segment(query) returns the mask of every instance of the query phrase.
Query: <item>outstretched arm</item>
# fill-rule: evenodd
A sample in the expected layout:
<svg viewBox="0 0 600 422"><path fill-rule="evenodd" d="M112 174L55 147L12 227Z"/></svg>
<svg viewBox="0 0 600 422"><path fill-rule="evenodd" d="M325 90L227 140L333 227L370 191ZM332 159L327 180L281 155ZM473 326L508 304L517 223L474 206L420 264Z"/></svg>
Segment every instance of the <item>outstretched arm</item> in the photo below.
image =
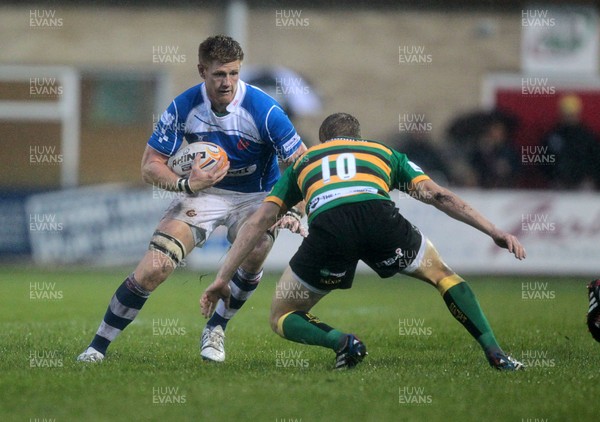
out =
<svg viewBox="0 0 600 422"><path fill-rule="evenodd" d="M506 249L513 254L519 260L526 258L526 252L524 248L516 237L497 228L481 214L458 196L449 190L442 187L429 179L418 182L412 189L415 197L419 200L423 202L434 206L445 213L449 216L455 219L471 226L491 237L498 246Z"/></svg>
<svg viewBox="0 0 600 422"><path fill-rule="evenodd" d="M280 211L280 207L276 204L272 202L264 202L261 206L243 225L237 235L236 239L227 255L225 260L212 284L207 287L200 300L201 309L204 316L208 318L212 314L219 299L223 299L228 307L229 292L229 283L238 267L253 249L262 236L275 222Z"/></svg>

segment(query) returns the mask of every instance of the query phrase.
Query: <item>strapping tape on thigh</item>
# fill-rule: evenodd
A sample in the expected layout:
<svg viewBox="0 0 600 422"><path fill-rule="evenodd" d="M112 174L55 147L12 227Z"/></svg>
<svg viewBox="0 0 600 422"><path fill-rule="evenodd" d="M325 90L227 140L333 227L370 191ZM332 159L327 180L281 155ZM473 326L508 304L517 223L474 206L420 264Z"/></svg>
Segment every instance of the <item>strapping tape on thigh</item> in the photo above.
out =
<svg viewBox="0 0 600 422"><path fill-rule="evenodd" d="M186 256L186 250L184 245L177 239L163 232L155 231L150 242L149 249L158 251L169 257L175 266L179 264Z"/></svg>

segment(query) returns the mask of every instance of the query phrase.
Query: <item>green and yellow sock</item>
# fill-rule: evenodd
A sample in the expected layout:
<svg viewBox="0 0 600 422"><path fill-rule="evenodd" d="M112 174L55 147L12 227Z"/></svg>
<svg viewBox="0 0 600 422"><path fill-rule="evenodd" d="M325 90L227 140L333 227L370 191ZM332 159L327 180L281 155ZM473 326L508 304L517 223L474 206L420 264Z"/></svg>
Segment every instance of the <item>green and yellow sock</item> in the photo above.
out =
<svg viewBox="0 0 600 422"><path fill-rule="evenodd" d="M453 275L445 278L439 282L437 287L451 313L467 330L476 340L486 352L501 350L495 337L491 327L482 310L473 292L469 286L462 278L457 275Z"/></svg>
<svg viewBox="0 0 600 422"><path fill-rule="evenodd" d="M312 314L301 311L294 311L281 316L278 322L277 333L283 337L291 341L311 345L317 345L337 351L346 334L336 330L321 321Z"/></svg>

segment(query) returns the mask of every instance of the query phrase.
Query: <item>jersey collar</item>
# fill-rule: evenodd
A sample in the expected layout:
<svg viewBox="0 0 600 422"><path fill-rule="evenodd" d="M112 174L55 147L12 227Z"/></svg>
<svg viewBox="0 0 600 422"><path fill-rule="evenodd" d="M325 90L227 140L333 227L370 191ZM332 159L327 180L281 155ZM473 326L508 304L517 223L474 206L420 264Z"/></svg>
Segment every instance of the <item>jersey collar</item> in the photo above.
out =
<svg viewBox="0 0 600 422"><path fill-rule="evenodd" d="M342 137L335 137L325 141L322 143L325 143L333 141L364 141L364 139L363 138L359 138L349 137L344 136Z"/></svg>
<svg viewBox="0 0 600 422"><path fill-rule="evenodd" d="M246 87L246 83L241 80L238 80L238 84L236 94L233 100L226 108L227 111L231 113L235 113L240 106L245 96L247 88Z"/></svg>

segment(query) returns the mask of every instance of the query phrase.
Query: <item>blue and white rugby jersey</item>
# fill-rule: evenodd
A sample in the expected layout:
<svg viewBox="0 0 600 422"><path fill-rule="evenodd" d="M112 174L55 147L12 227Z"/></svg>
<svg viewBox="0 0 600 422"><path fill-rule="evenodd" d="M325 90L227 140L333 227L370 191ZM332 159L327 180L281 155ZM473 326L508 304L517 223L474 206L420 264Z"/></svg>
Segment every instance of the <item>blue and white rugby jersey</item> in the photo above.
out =
<svg viewBox="0 0 600 422"><path fill-rule="evenodd" d="M239 80L236 94L233 100L227 107L228 115L219 117L212 111L204 83L193 87L176 97L163 114L147 144L160 153L169 156L173 156L182 145L184 138L189 143L202 141L215 143L225 150L231 164L227 176L214 187L241 192L252 192L269 191L280 176L276 157L287 160L300 146L302 141L291 122L279 104L271 97L258 88Z"/></svg>

